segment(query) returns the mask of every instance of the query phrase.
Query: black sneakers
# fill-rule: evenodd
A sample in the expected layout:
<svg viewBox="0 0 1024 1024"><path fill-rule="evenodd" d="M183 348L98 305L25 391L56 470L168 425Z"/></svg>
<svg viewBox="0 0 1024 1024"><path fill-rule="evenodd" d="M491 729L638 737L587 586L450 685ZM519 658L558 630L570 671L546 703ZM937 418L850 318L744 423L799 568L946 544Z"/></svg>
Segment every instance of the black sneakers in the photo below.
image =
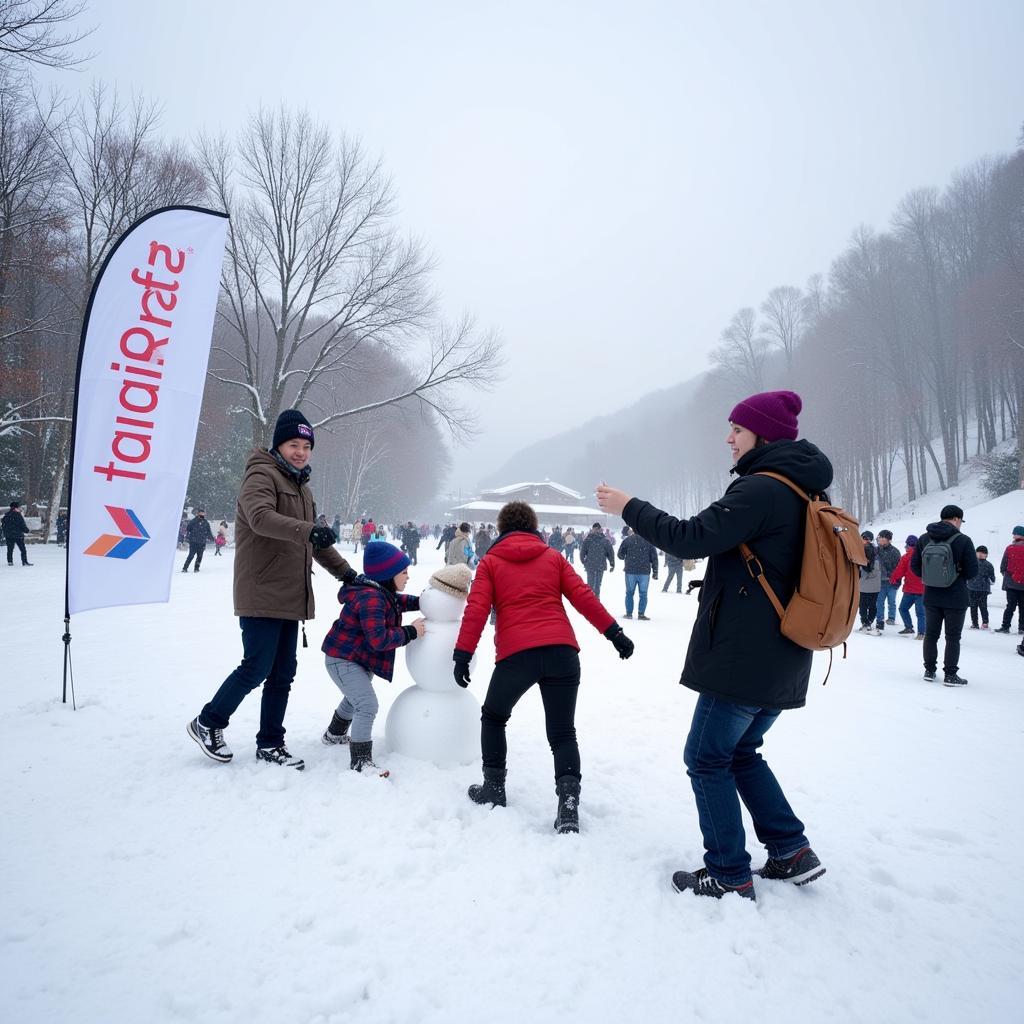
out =
<svg viewBox="0 0 1024 1024"><path fill-rule="evenodd" d="M898 635L902 636L905 635L913 635L916 631L912 628L908 627L899 631Z"/></svg>
<svg viewBox="0 0 1024 1024"><path fill-rule="evenodd" d="M757 874L764 879L786 881L799 885L804 885L822 876L826 870L814 852L810 847L805 847L786 859L769 858Z"/></svg>
<svg viewBox="0 0 1024 1024"><path fill-rule="evenodd" d="M284 745L271 748L257 747L256 757L258 761L280 766L291 767L297 770L304 770L305 765L302 759L294 757L289 753Z"/></svg>
<svg viewBox="0 0 1024 1024"><path fill-rule="evenodd" d="M935 681L937 676L936 675L936 671L934 670L925 669L923 677L924 681Z"/></svg>
<svg viewBox="0 0 1024 1024"><path fill-rule="evenodd" d="M944 676L944 685L950 687L967 685L968 680L960 677L959 676L956 671L952 673L946 673Z"/></svg>
<svg viewBox="0 0 1024 1024"><path fill-rule="evenodd" d="M233 753L223 740L223 729L208 729L202 726L197 715L187 726L188 735L194 740L208 757L220 763L226 763L232 760Z"/></svg>
<svg viewBox="0 0 1024 1024"><path fill-rule="evenodd" d="M707 896L719 899L730 893L735 893L744 898L755 902L756 898L752 880L740 885L731 885L713 878L708 872L706 868L701 868L694 872L678 871L672 875L672 886L675 891L681 893L688 891L700 896Z"/></svg>
<svg viewBox="0 0 1024 1024"><path fill-rule="evenodd" d="M650 621L650 619L644 614L639 614L637 617L639 621Z"/></svg>

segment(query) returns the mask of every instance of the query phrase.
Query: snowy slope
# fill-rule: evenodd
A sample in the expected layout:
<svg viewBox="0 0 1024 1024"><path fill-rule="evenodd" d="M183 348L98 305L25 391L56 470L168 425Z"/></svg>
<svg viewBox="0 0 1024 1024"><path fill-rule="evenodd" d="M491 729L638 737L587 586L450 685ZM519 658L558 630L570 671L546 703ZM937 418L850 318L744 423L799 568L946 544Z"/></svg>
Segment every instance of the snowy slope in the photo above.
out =
<svg viewBox="0 0 1024 1024"><path fill-rule="evenodd" d="M583 759L582 835L553 835L555 797L538 693L526 695L510 723L509 808L490 810L471 805L464 794L477 769L442 769L384 753L392 780L365 779L347 770L347 753L318 742L338 697L322 666L319 643L336 607L333 582L320 572L315 579L319 612L301 656L287 723L290 747L308 761L304 774L255 764L252 746L259 706L250 696L226 734L237 755L229 767L203 759L184 729L238 659L241 644L231 609L231 557L207 557L200 575L175 573L170 604L89 612L73 622L78 711L60 705L62 558L57 548L35 549L35 568L0 568L6 626L0 711L7 726L0 795L5 831L0 943L4 1020L25 1024L142 1021L478 1024L482 1022L763 1021L1002 1022L1020 1018L1024 948L1019 870L1024 823L1017 798L1024 761L1024 661L1014 653L1015 638L966 633L962 667L971 685L955 690L921 682L920 647L912 638L856 636L823 690L824 660L819 658L807 708L783 715L765 747L829 872L808 889L759 882L756 906L731 896L719 903L672 892L670 873L701 864L701 842L681 754L695 695L676 684L696 599L653 591L648 623L628 623L638 653L623 664L606 641L574 616L583 649L584 678L577 723ZM1020 494L981 507L966 499L968 525L997 533L1024 518ZM409 681L400 655L394 685L380 684L379 740L390 701ZM428 543L409 590L417 593L441 557ZM492 658L487 632L472 689L482 699ZM623 576L605 576L604 600L621 614ZM904 519L916 532L931 515L932 497Z"/></svg>

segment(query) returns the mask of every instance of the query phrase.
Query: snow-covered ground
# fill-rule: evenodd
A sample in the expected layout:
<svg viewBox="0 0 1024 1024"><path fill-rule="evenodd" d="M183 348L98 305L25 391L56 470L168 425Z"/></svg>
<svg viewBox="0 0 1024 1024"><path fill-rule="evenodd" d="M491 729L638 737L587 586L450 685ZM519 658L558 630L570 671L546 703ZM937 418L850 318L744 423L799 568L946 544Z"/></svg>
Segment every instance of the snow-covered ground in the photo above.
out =
<svg viewBox="0 0 1024 1024"><path fill-rule="evenodd" d="M637 654L623 664L606 641L575 616L585 669L577 719L584 773L579 836L555 836L551 827L556 803L538 693L528 693L510 722L509 807L490 811L464 796L477 768L442 769L382 752L392 780L366 779L347 770L348 752L318 742L337 699L318 648L336 608L334 581L317 573L318 613L301 658L287 721L289 746L307 760L305 773L257 765L252 757L259 698L244 703L227 733L236 761L225 767L204 759L184 729L238 659L241 645L231 609L231 557L207 555L199 575L175 573L170 604L89 612L73 622L78 711L60 705L63 552L35 547L33 568L3 568L5 684L0 693L6 740L0 794L4 825L0 936L3 1020L19 1024L143 1021L447 1024L502 1022L742 1021L1001 1022L1020 1019L1024 985L1020 869L1024 823L1018 796L1024 765L1024 664L1011 637L965 632L961 669L971 682L961 690L922 682L920 644L911 638L854 636L824 689L825 659L818 657L807 708L782 715L765 748L829 873L808 888L758 882L758 902L699 899L670 890L671 871L701 865L701 836L680 755L695 695L676 684L697 600L652 589L649 623L627 623ZM983 504L965 498L966 531L998 555L1024 511L1024 493ZM903 517L871 525L918 533L945 499L931 494ZM401 655L393 685L380 683L379 744L389 703L409 681ZM409 589L417 593L441 559L427 543ZM493 656L488 631L472 689L482 699ZM623 576L606 574L602 598L621 615Z"/></svg>

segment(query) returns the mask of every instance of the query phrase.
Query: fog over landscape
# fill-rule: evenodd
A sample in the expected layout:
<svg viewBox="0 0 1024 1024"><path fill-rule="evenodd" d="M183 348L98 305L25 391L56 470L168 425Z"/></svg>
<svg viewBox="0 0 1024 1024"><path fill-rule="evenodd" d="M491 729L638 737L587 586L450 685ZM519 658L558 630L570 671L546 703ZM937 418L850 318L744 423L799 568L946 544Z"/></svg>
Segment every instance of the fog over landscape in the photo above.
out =
<svg viewBox="0 0 1024 1024"><path fill-rule="evenodd" d="M505 377L491 394L470 394L481 432L468 447L458 448L444 490L468 494L521 448L700 373L737 308L756 305L777 285L804 286L810 274L825 274L858 224L885 230L902 195L921 186L945 187L954 172L989 154L1012 152L1024 119L1024 77L1019 73L1024 7L1013 2L827 5L569 4L313 5L300 11L273 3L182 3L155 30L149 15L127 18L116 0L96 0L89 5L91 61L77 73L48 73L72 93L98 79L160 101L163 135L192 139L198 132L234 131L260 105L304 107L334 131L360 138L370 155L379 155L398 195L397 228L423 239L438 263L433 280L448 316L467 310L505 339ZM650 445L673 445L674 438L649 437ZM532 473L549 475L539 460Z"/></svg>

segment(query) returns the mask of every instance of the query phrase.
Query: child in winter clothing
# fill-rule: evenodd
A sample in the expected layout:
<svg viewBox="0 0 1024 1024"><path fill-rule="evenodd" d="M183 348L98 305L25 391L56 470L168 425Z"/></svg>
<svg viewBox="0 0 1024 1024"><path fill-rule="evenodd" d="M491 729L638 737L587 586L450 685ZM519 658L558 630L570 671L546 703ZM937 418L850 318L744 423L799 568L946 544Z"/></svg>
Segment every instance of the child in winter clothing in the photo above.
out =
<svg viewBox="0 0 1024 1024"><path fill-rule="evenodd" d="M923 641L925 633L924 584L920 577L909 566L919 538L915 535L909 535L905 542L905 551L891 577L892 583L898 586L902 581L904 593L899 605L899 614L905 626L898 635L911 635L915 632L911 622L910 607L914 606L917 623L917 638Z"/></svg>
<svg viewBox="0 0 1024 1024"><path fill-rule="evenodd" d="M978 575L967 581L968 594L970 603L971 629L979 629L978 619L980 610L982 630L989 628L989 620L987 604L987 598L995 582L995 568L988 560L988 548L983 545L976 548L979 568Z"/></svg>
<svg viewBox="0 0 1024 1024"><path fill-rule="evenodd" d="M373 675L391 682L396 649L424 636L426 619L420 617L407 627L401 624L402 613L419 609L419 598L401 593L407 584L410 559L395 546L385 541L371 540L364 549L364 573L340 590L341 614L331 627L322 645L327 671L344 696L321 740L328 745L347 743L351 726L350 769L358 771L377 768L372 759L372 728L379 706L372 684Z"/></svg>
<svg viewBox="0 0 1024 1024"><path fill-rule="evenodd" d="M221 556L222 548L226 546L228 525L226 521L222 520L219 526L215 540L215 556Z"/></svg>

